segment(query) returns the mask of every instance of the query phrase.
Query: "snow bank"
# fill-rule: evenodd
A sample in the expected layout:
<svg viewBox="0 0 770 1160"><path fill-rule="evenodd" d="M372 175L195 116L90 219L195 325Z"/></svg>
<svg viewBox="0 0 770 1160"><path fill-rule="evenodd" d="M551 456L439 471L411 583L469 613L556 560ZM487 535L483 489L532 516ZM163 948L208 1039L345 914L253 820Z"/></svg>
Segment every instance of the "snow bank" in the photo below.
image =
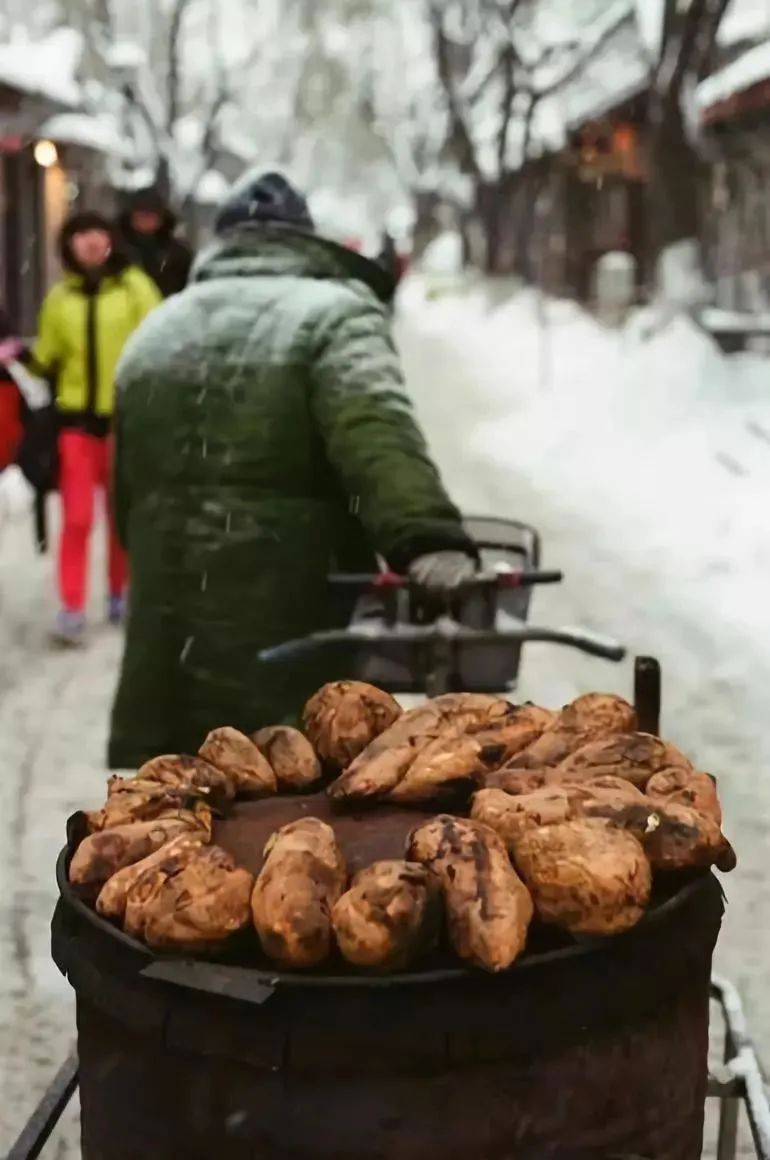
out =
<svg viewBox="0 0 770 1160"><path fill-rule="evenodd" d="M765 596L770 565L770 539L759 531L767 527L767 497L770 487L770 365L756 355L724 357L709 337L685 317L677 317L658 333L650 333L655 316L640 312L622 332L607 331L569 302L545 301L525 290L497 307L490 305L488 288L481 287L461 296L432 300L428 286L416 279L403 290L402 306L417 327L441 336L471 368L478 390L473 409L481 417L469 434L473 456L511 471L514 494L516 473L524 474L580 520L617 546L638 565L658 571L668 584L687 585L688 597L706 619L715 608L745 632L748 618L752 634L770 626L770 603Z"/></svg>

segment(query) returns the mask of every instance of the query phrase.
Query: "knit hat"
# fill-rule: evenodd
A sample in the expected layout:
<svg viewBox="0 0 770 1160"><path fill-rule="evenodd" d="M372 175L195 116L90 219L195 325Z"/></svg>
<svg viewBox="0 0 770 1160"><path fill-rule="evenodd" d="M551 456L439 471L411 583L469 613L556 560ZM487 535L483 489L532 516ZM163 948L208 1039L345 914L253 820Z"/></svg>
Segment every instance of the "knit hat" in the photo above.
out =
<svg viewBox="0 0 770 1160"><path fill-rule="evenodd" d="M220 234L236 227L268 225L285 226L308 232L314 232L314 223L305 197L283 176L277 172L261 173L251 169L236 185L221 205L215 223L216 232Z"/></svg>

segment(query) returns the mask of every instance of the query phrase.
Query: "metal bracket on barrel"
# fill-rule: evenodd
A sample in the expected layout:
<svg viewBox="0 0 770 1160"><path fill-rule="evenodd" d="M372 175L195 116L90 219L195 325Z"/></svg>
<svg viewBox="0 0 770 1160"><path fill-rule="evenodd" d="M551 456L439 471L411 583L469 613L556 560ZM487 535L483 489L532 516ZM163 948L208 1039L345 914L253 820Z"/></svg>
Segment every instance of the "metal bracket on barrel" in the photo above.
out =
<svg viewBox="0 0 770 1160"><path fill-rule="evenodd" d="M155 960L139 972L143 977L214 995L259 1005L267 1001L276 989L252 969L190 960Z"/></svg>

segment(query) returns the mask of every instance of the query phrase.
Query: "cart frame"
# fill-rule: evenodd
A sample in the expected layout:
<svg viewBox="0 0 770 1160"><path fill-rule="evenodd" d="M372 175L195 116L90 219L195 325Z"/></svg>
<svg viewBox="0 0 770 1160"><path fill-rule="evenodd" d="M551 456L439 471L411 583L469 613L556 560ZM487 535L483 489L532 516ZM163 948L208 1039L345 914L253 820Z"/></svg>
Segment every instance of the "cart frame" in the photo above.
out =
<svg viewBox="0 0 770 1160"><path fill-rule="evenodd" d="M424 646L418 652L426 694L434 696L451 690L456 666L456 648L464 641L508 639L514 648L535 640L556 643L611 661L621 661L626 654L623 646L582 630L533 628L521 621L504 631L467 629L445 616L429 626L395 625L392 615L379 625L324 632L265 651L262 659L280 664L287 658L342 643L369 649L398 630ZM715 975L711 982L711 999L719 1008L724 1027L723 1065L708 1077L707 1098L719 1101L716 1160L736 1160L741 1108L746 1112L757 1160L770 1160L770 1100L756 1052L749 1035L739 994L731 983ZM5 1160L38 1160L78 1087L78 1058L74 1051L62 1065L8 1154ZM654 657L636 657L634 668L634 701L641 730L658 735L662 695L661 667ZM554 583L556 573L531 576L521 573L521 583ZM537 533L523 525L515 525L534 535L533 550L536 568L539 564L540 548ZM493 595L500 578L483 576L479 582ZM356 577L352 582L365 586L373 577ZM396 587L402 580L391 578ZM340 577L337 582L351 582Z"/></svg>

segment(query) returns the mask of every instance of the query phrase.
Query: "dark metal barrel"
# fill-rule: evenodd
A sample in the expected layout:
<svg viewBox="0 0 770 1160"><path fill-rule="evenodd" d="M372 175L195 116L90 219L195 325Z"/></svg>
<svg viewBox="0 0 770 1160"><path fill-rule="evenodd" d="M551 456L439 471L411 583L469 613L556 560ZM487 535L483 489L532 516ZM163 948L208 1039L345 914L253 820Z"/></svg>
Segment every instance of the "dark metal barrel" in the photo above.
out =
<svg viewBox="0 0 770 1160"><path fill-rule="evenodd" d="M707 1065L710 966L722 914L722 890L710 874L692 881L660 904L629 935L529 956L501 977L454 969L391 978L281 976L220 966L203 969L207 994L197 990L194 967L184 987L145 976L159 961L99 920L69 893L60 864L61 897L53 922L53 955L77 992L83 1160L453 1160L599 1160L603 1157L696 1160L700 1157Z"/></svg>

